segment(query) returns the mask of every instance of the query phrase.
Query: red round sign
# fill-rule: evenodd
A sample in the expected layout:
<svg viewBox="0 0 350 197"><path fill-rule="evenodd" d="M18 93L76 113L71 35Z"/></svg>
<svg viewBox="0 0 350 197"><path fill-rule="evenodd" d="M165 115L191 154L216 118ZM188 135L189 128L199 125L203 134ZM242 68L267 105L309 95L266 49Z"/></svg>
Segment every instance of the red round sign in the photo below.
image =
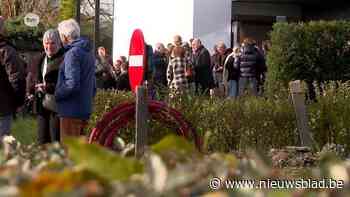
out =
<svg viewBox="0 0 350 197"><path fill-rule="evenodd" d="M137 91L136 90L136 86L142 85L144 74L145 60L146 54L144 38L142 31L140 29L136 29L133 33L131 38L129 52L129 70L128 68L130 85L133 92Z"/></svg>

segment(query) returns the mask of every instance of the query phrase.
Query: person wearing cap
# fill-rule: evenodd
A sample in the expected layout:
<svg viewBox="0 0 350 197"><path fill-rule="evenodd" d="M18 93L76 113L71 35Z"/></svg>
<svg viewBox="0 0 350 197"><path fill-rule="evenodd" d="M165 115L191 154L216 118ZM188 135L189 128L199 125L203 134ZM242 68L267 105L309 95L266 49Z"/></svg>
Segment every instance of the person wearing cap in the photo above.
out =
<svg viewBox="0 0 350 197"><path fill-rule="evenodd" d="M23 61L19 57L14 46L10 42L6 40L5 35L5 19L0 15L0 96L0 138L6 135L9 135L14 114L18 108L24 104L26 87L25 74L25 66Z"/></svg>

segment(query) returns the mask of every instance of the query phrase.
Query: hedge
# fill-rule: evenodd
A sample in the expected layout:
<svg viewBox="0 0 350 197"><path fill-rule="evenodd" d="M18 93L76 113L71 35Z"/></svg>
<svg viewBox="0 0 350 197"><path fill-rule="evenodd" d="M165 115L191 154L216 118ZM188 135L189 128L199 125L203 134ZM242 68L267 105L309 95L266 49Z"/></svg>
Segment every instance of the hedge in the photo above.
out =
<svg viewBox="0 0 350 197"><path fill-rule="evenodd" d="M297 130L295 113L291 101L287 98L280 98L276 97L272 99L249 97L244 97L236 100L228 99L224 100L220 99L211 99L207 97L196 96L189 94L180 99L167 103L181 112L189 120L205 142L205 148L209 151L220 151L224 152L239 151L244 151L252 148L257 150L268 151L272 148L281 148L285 146L299 146L299 136ZM348 146L348 140L350 137L350 121L348 121L350 116L350 82L341 84L330 83L325 86L324 91L325 96L319 96L319 102L308 105L308 113L310 130L313 135L315 150L321 150L326 144L337 144L342 145L350 154L350 146ZM108 91L99 91L95 99L95 109L90 121L89 128L90 131L96 124L104 114L120 103L134 100L131 93ZM150 126L150 144L155 143L167 134L174 133L163 125L151 121ZM132 124L121 132L124 140L128 142L133 142L135 130Z"/></svg>
<svg viewBox="0 0 350 197"><path fill-rule="evenodd" d="M205 148L209 151L219 151L228 152L236 150L246 150L249 148L253 148L267 151L271 148L282 147L286 145L293 145L297 144L298 137L296 131L296 121L292 106L288 100L267 100L263 98L257 98L251 97L238 100L230 100L212 99L205 97L200 97L191 95L187 95L176 101L167 104L182 112L188 121L189 120L205 142ZM120 103L133 100L132 94L126 93L120 93L112 91L99 91L95 99L95 109L90 121L89 128L90 131L96 124L104 114ZM150 143L154 143L169 133L175 132L156 122L151 122L150 129L151 136ZM128 142L133 142L135 131L133 125L129 125L129 128L122 131L122 138Z"/></svg>
<svg viewBox="0 0 350 197"><path fill-rule="evenodd" d="M306 23L276 23L273 27L271 34L271 48L268 54L267 61L269 71L268 74L268 80L269 86L274 85L279 82L283 82L285 86L287 82L298 79L308 81L315 81L322 82L330 80L340 80L344 81L350 79L350 21L313 21Z"/></svg>

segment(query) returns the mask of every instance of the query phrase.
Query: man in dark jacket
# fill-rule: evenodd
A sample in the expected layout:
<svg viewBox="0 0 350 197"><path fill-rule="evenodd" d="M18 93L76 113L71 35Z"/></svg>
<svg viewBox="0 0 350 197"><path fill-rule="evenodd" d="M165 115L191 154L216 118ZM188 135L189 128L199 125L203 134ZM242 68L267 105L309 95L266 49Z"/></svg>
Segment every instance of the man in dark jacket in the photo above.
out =
<svg viewBox="0 0 350 197"><path fill-rule="evenodd" d="M200 92L200 93L209 95L209 90L214 87L214 83L213 76L211 70L211 61L209 52L202 44L200 40L201 39L194 39L192 42L192 48L193 52L192 56L192 60L194 67L195 75L196 93Z"/></svg>
<svg viewBox="0 0 350 197"><path fill-rule="evenodd" d="M155 86L160 87L165 87L167 86L167 82L166 73L168 65L168 59L164 45L161 43L157 43L156 46L156 48L154 52L153 57L154 68L155 68L153 72L153 79Z"/></svg>
<svg viewBox="0 0 350 197"><path fill-rule="evenodd" d="M56 88L55 96L57 103L58 114L60 118L61 139L67 136L77 136L81 135L86 125L92 111L93 98L96 92L95 75L95 60L89 41L80 37L80 28L77 22L73 19L69 19L61 22L58 26L59 34L66 51L64 60L60 67L58 80Z"/></svg>
<svg viewBox="0 0 350 197"><path fill-rule="evenodd" d="M107 52L106 48L101 46L102 47L98 47L97 52L98 56L97 56L95 65L96 67L95 74L96 80L96 84L97 88L104 89L113 89L115 86L115 80L113 77L113 66L112 68L113 63L111 58L107 53Z"/></svg>
<svg viewBox="0 0 350 197"><path fill-rule="evenodd" d="M121 73L117 80L116 81L116 89L122 91L130 91L131 89L129 80L128 69L128 65L125 63L124 62L121 66Z"/></svg>
<svg viewBox="0 0 350 197"><path fill-rule="evenodd" d="M255 46L253 41L250 39L246 39L243 43L243 45L241 51L241 55L238 60L238 64L240 69L239 90L239 96L243 95L247 85L249 85L253 95L257 96L258 94L258 77L260 73L261 70L263 70L262 67L265 67L265 63L264 58L262 55Z"/></svg>
<svg viewBox="0 0 350 197"><path fill-rule="evenodd" d="M0 96L0 139L5 135L10 134L10 130L13 116L17 108L24 104L25 91L25 70L23 61L20 60L15 49L4 37L4 18L0 15Z"/></svg>

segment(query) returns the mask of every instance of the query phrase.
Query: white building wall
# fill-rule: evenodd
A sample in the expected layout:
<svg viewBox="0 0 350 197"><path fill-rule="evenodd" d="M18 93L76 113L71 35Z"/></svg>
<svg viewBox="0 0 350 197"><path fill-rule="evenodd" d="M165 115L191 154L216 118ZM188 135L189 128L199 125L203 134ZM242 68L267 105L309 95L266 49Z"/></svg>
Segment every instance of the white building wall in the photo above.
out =
<svg viewBox="0 0 350 197"><path fill-rule="evenodd" d="M114 21L113 44L113 57L114 59L121 55L128 55L129 44L131 35L134 29L139 28L143 30L146 42L154 46L157 42L161 42L166 45L167 43L172 42L173 36L178 34L182 36L184 41L188 41L192 37L200 37L210 50L213 44L219 40L224 40L229 46L230 40L231 6L231 0L114 0Z"/></svg>
<svg viewBox="0 0 350 197"><path fill-rule="evenodd" d="M219 41L224 41L227 46L229 47L231 43L231 28L232 6L232 0L195 0L194 3L194 37L199 37L204 45L211 51L212 51L214 45Z"/></svg>

